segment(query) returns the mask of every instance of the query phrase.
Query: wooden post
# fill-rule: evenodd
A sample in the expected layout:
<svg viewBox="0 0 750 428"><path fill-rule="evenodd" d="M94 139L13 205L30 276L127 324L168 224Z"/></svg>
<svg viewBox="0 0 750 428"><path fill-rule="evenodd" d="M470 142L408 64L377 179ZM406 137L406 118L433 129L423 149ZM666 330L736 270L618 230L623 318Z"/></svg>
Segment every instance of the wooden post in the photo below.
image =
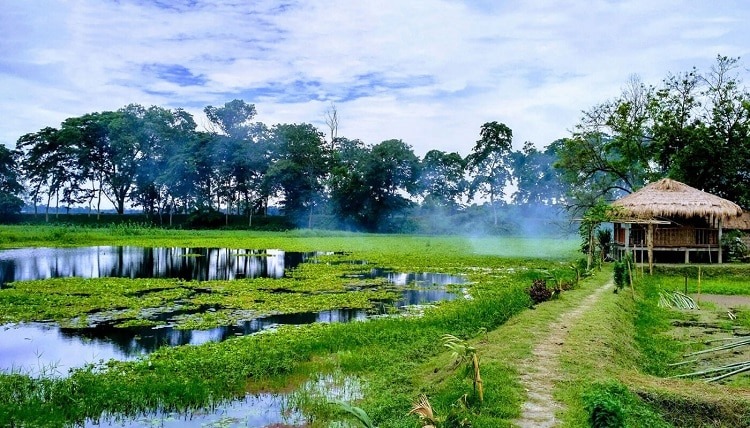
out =
<svg viewBox="0 0 750 428"><path fill-rule="evenodd" d="M722 265L722 258L723 254L722 253L722 247L721 243L722 237L722 220L723 219L719 218L718 223L718 263Z"/></svg>
<svg viewBox="0 0 750 428"><path fill-rule="evenodd" d="M702 275L701 266L698 266L698 278L697 283L698 297L700 301L701 289L701 277Z"/></svg>
<svg viewBox="0 0 750 428"><path fill-rule="evenodd" d="M625 229L625 255L629 254L630 250L629 247L630 235L630 231L631 225L629 224L625 224L625 223L622 225L628 225Z"/></svg>
<svg viewBox="0 0 750 428"><path fill-rule="evenodd" d="M654 226L651 222L648 225L646 240L648 251L649 272L651 276L653 273L653 238Z"/></svg>

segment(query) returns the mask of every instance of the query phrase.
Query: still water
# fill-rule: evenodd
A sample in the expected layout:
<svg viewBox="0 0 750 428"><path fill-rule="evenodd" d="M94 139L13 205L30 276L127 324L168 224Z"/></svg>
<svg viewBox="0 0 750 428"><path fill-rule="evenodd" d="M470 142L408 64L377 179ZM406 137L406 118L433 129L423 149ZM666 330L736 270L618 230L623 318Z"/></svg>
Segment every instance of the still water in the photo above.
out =
<svg viewBox="0 0 750 428"><path fill-rule="evenodd" d="M173 278L198 281L264 277L281 278L289 270L318 255L332 253L310 252L287 252L273 249L259 250L219 248L191 248L169 247L155 248L124 246L95 246L71 248L26 248L0 251L0 287L9 282L64 277L98 278L103 277L147 278Z"/></svg>
<svg viewBox="0 0 750 428"><path fill-rule="evenodd" d="M356 321L414 306L455 299L456 295L446 290L446 285L466 283L464 277L437 273L401 273L363 266L363 272L352 277L369 278L384 278L395 287L410 286L401 291L401 298L394 301L375 302L375 308L366 311L344 308L324 311L273 315L246 320L238 324L203 330L182 330L171 327L169 318L182 312L161 312L154 316L168 323L157 327L114 327L111 322L99 322L84 328L62 328L55 324L33 323L0 326L0 371L56 376L65 375L69 369L112 359L131 360L165 346L197 345L255 333L281 325L299 325L320 322L327 323ZM333 253L312 252L306 253L272 250L249 250L218 248L156 248L99 246L80 248L37 248L0 251L0 285L7 282L73 276L81 277L180 278L187 280L208 280L263 277L280 278L302 263L313 261L317 255Z"/></svg>

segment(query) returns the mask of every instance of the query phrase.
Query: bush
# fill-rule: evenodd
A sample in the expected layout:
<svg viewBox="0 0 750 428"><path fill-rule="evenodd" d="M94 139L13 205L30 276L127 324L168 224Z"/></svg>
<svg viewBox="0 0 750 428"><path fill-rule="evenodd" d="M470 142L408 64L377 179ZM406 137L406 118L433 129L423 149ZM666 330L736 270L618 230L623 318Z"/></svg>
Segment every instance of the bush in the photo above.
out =
<svg viewBox="0 0 750 428"><path fill-rule="evenodd" d="M536 279L528 290L529 295L535 304L540 303L546 301L550 299L552 295L552 291L548 288L544 279Z"/></svg>
<svg viewBox="0 0 750 428"><path fill-rule="evenodd" d="M742 239L742 232L736 231L730 231L725 234L722 237L721 243L723 252L727 262L737 262L746 259L748 255L748 249Z"/></svg>
<svg viewBox="0 0 750 428"><path fill-rule="evenodd" d="M193 229L210 228L218 228L224 226L226 222L226 218L224 214L212 208L203 208L188 215L185 223L185 227Z"/></svg>
<svg viewBox="0 0 750 428"><path fill-rule="evenodd" d="M618 399L617 392L613 394L611 390L613 386L598 386L584 396L584 406L589 415L589 421L591 426L595 428L617 428L625 426L625 422L624 413L622 405Z"/></svg>
<svg viewBox="0 0 750 428"><path fill-rule="evenodd" d="M630 273L628 267L631 260L629 254L621 260L614 263L613 270L613 277L616 288L616 292L620 290L630 282Z"/></svg>

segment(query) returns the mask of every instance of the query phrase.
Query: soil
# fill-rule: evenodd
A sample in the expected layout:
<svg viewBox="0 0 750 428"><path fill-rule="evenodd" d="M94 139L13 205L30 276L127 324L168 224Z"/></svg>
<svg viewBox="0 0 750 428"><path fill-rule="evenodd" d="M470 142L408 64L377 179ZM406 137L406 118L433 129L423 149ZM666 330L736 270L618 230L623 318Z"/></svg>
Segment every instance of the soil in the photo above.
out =
<svg viewBox="0 0 750 428"><path fill-rule="evenodd" d="M750 311L750 296L718 295L702 294L690 296L700 305L701 310L681 310L681 319L672 321L673 327L669 333L672 337L690 345L688 351L700 351L715 347L748 339L750 335L750 330L736 319L739 315ZM726 365L750 361L750 346L745 345L729 349L695 355L684 354L684 364L679 365L678 373L687 373L715 368ZM742 381L739 377L725 381L737 380ZM705 379L713 375L707 375L701 377Z"/></svg>
<svg viewBox="0 0 750 428"><path fill-rule="evenodd" d="M549 333L538 342L533 349L531 358L522 362L520 368L522 384L527 393L527 398L522 407L522 416L513 422L518 426L524 428L547 428L557 426L559 422L555 415L562 408L562 404L554 400L552 393L556 382L562 379L559 364L559 359L562 347L568 336L569 327L577 322L585 312L594 306L604 292L613 286L611 281L596 290L582 301L580 305L563 314L548 327Z"/></svg>
<svg viewBox="0 0 750 428"><path fill-rule="evenodd" d="M750 296L744 295L727 295L705 294L692 294L691 296L696 302L700 303L706 301L710 302L722 307L729 309L741 307L746 307L750 308Z"/></svg>

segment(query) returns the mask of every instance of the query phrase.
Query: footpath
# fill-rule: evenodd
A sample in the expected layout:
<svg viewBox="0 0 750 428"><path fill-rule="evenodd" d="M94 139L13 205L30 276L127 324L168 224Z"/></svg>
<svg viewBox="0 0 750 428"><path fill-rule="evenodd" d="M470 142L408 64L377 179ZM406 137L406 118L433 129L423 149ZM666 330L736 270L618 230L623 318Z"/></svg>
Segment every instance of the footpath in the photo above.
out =
<svg viewBox="0 0 750 428"><path fill-rule="evenodd" d="M595 306L604 292L612 289L613 283L610 281L597 289L583 300L578 306L564 313L549 325L549 333L545 335L534 346L531 357L521 363L520 368L521 375L520 380L527 393L527 399L523 404L521 417L512 422L522 428L549 428L557 426L559 422L555 415L563 406L553 399L553 390L557 382L562 379L559 362L562 346L567 339L570 328L590 309Z"/></svg>

